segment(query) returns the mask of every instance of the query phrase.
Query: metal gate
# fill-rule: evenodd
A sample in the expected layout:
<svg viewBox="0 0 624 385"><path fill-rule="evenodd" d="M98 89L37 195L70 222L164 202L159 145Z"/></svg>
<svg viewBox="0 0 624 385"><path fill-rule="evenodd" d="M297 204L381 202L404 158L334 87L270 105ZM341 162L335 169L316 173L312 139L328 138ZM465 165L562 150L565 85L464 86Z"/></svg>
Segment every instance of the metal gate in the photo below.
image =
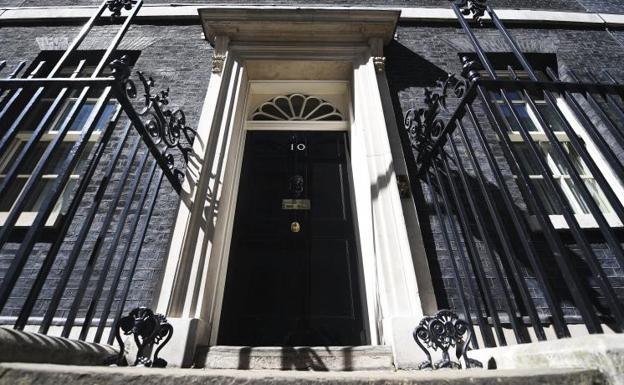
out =
<svg viewBox="0 0 624 385"><path fill-rule="evenodd" d="M184 111L169 107L169 90L154 92L152 79L137 72L142 88L140 92L131 78L131 58L118 52L119 45L144 1L110 0L103 2L59 59L53 62L38 61L29 66L30 72L21 74L27 63L21 62L8 77L0 80L0 154L4 154L0 183L0 195L7 209L0 230L0 248L15 245L14 255L0 286L0 310L20 331L28 324L40 324L38 332L47 334L52 326L62 326L61 336L68 337L74 327L80 326L79 339L101 342L106 328L119 322L128 297L140 254L164 179L175 192L180 192L184 166L177 169L176 164L186 161L195 132L187 126ZM95 25L117 30L107 49L93 60L81 56L80 46ZM25 298L12 298L15 287L27 284L28 288ZM35 247L45 254L40 265L31 266ZM54 288L51 298L41 298L45 281ZM69 310L59 314L59 304L69 299ZM60 275L50 276L56 264L64 264ZM32 320L33 310L44 315L39 319ZM108 344L113 342L114 334L112 330L107 339Z"/></svg>
<svg viewBox="0 0 624 385"><path fill-rule="evenodd" d="M614 287L620 277L599 257L606 251L615 257L620 272L624 264L623 235L624 208L619 184L624 180L624 166L621 154L624 144L624 87L608 72L578 74L570 70L562 81L554 68L537 71L493 10L482 1L453 1L452 8L474 51L462 57L463 71L460 77L451 75L439 82L439 90L425 90L424 108L410 110L405 116L405 127L413 147L418 174L414 189L422 191L423 211L432 214L425 220L435 222L440 230L435 246L439 250L447 250L458 299L457 310L480 337L472 339L472 347L508 345L510 336L519 344L549 338L570 337L570 324L583 324L589 333L603 333L605 325L620 333L624 327L623 297ZM507 65L497 68L473 31L474 25L492 23L519 64L516 68Z"/></svg>

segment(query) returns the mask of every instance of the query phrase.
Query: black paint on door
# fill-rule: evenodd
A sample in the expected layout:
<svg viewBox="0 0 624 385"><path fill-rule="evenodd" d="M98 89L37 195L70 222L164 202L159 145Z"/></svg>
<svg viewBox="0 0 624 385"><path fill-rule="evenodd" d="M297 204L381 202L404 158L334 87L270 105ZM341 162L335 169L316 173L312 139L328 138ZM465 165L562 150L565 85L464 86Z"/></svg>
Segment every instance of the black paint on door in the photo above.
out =
<svg viewBox="0 0 624 385"><path fill-rule="evenodd" d="M346 132L305 132L251 131L247 133L220 325L218 344L241 346L332 346L361 345L366 343L358 278L358 264L352 219L347 166L348 137Z"/></svg>

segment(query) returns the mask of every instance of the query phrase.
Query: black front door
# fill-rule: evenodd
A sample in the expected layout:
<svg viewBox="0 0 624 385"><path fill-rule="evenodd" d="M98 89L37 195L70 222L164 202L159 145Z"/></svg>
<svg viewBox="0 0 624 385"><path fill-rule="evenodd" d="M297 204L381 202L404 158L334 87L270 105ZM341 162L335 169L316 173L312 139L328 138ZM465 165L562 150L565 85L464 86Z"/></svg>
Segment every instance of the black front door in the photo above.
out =
<svg viewBox="0 0 624 385"><path fill-rule="evenodd" d="M347 132L317 132L249 131L247 135L232 239L218 341L219 345L254 346L298 346L361 345L366 343L358 278L358 264L352 219L347 164Z"/></svg>

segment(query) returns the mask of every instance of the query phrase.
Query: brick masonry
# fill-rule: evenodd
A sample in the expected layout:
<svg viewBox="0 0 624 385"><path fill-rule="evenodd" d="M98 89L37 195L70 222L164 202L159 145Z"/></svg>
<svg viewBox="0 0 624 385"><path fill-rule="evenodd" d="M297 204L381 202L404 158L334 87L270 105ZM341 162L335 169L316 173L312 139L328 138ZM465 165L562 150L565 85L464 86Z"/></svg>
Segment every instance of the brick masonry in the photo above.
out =
<svg viewBox="0 0 624 385"><path fill-rule="evenodd" d="M196 124L209 79L211 48L202 38L201 26L195 24L185 25L141 24L132 27L120 48L141 51L135 67L154 77L158 87L171 86L171 98L174 105L183 106L193 128ZM458 53L473 51L461 30L455 27L402 23L397 30L397 38L386 48L387 72L397 117L400 122L408 108L421 105L423 89L448 72L457 73L461 70ZM525 52L556 54L558 72L565 75L567 70L606 69L624 80L624 34L620 31L561 29L557 28L541 29L512 28L512 32ZM155 298L178 205L177 197L165 180L159 192L156 207L141 252L126 308L152 304ZM449 252L443 243L440 225L434 217L431 204L431 193L426 185L415 182L415 197L421 220L438 300L441 307L459 309L458 288L452 269ZM24 26L14 25L0 28L0 58L8 60L10 66L20 60L32 61L42 49L63 49L80 28L73 26ZM593 1L534 0L528 1L499 0L491 2L494 6L505 7L601 12L617 12L622 1L607 0ZM88 208L89 199L85 199L85 206L81 209L57 260L35 309L35 317L43 314L52 293L53 285L61 272L78 230L79 220ZM2 315L15 315L30 287L44 256L46 245L39 243L30 257L23 275L15 289L9 306ZM618 293L624 297L624 272L597 234L591 233L594 248ZM446 6L447 1L425 0L394 0L365 2L353 0L325 2L341 6ZM80 275L87 263L87 255L83 252L65 293L57 317L65 316L75 293ZM93 5L100 1L88 0L61 1L0 0L0 6ZM486 50L493 52L508 52L508 48L492 28L476 31ZM114 33L109 27L98 27L83 45L83 49L103 49ZM525 269L531 292L543 315L547 314L540 290L529 269ZM0 277L4 274L18 245L12 242L0 252ZM578 316L564 289L560 287L561 303L570 317ZM277 0L253 2L257 4L291 5L307 3ZM494 290L498 310L504 309L504 297L499 288ZM104 199L110 202L113 190L119 182L118 172ZM213 0L189 0L184 3L224 4ZM486 127L488 137L496 148L497 139L491 129ZM94 235L81 248L88 250L93 247ZM525 209L519 192L513 189L520 208ZM493 272L486 260L487 277L493 282ZM410 151L407 137L402 133L405 149ZM95 277L101 271L101 261L95 265ZM112 267L119 265L121 256L117 253ZM579 257L576 265L586 275L582 262ZM495 155L504 163L502 152L498 148ZM122 284L128 281L127 267L122 278ZM250 4L246 1L231 1L227 4ZM511 172L504 166L507 179L512 180ZM555 281L559 275L554 268L551 274ZM122 158L122 165L129 160L126 152ZM408 158L412 174L414 170L413 160ZM121 244L127 242L128 234L124 234ZM495 188L492 175L486 175ZM113 233L109 233L106 242L110 242ZM139 246L133 241L131 251ZM87 299L95 294L88 290ZM105 291L110 289L110 276ZM544 259L550 263L549 256L545 254ZM101 215L96 218L96 222L103 220Z"/></svg>
<svg viewBox="0 0 624 385"><path fill-rule="evenodd" d="M210 74L211 48L202 38L200 25L138 25L131 28L120 47L121 50L140 50L140 55L134 67L155 78L156 90L171 87L170 99L173 106L184 107L191 127L196 127ZM165 179L158 193L157 202L139 258L126 308L130 309L139 305L151 306L157 293L171 232L178 206L178 197ZM0 29L1 56L8 59L9 68L21 60L33 61L42 49L63 49L78 31L77 27L16 27ZM95 187L90 187L72 225L32 315L42 316L64 267L67 257L72 249L83 218L95 192ZM26 296L45 254L46 244L37 244L2 316L15 316ZM88 253L92 248L98 232L92 230L82 246L83 251L75 268L56 315L60 317L66 316L87 263ZM129 145L127 145L117 167L94 222L94 226L99 226L118 186L122 169L129 160ZM86 50L103 50L113 36L114 30L109 27L97 27L80 48ZM145 187L147 176L145 172L131 209L128 221L114 257L111 270L115 270L120 262L122 248L128 241L129 222L136 213L139 197ZM10 242L0 253L0 277L4 274L19 244ZM104 252L96 264L85 298L93 298L93 289L101 268ZM104 243L103 251L107 250L117 224L114 220ZM132 167L131 181L138 168L138 160L145 151L143 146ZM129 267L126 263L119 288L128 281ZM117 211L116 218L129 194L127 185ZM108 294L113 273L108 274L104 295ZM103 165L92 179L98 183L104 171ZM120 136L118 131L107 148L114 148ZM135 237L130 250L131 254L139 246ZM132 143L139 137L134 131L127 143ZM106 165L111 154L106 154L101 164ZM79 317L83 316L87 303L85 299ZM139 227L146 217L144 209ZM118 304L118 298L113 305L114 310ZM98 305L101 309L103 299ZM121 130L122 124L116 129Z"/></svg>

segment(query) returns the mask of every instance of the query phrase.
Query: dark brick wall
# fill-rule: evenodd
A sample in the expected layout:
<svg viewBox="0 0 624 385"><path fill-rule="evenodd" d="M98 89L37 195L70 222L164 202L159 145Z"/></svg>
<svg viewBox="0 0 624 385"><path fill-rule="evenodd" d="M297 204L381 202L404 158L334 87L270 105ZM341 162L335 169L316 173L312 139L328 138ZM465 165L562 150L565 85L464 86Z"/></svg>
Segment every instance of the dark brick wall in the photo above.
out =
<svg viewBox="0 0 624 385"><path fill-rule="evenodd" d="M170 25L165 28L155 25L132 26L119 49L141 51L135 67L154 77L157 91L171 86L170 100L173 106L184 107L191 127L196 127L210 75L211 47L202 37L200 25ZM152 305L158 289L179 200L168 181L164 180L159 191L156 205L141 252L136 271L132 279L130 295L126 304L127 309L142 305ZM20 60L33 61L42 49L57 48L62 50L78 31L78 27L15 27L0 29L1 57L8 59L9 68ZM95 192L95 187L90 187L78 212L36 306L33 316L41 316L47 305L70 252L84 217ZM7 308L1 315L8 316L16 314L31 286L49 244L40 242L31 255ZM82 253L63 297L57 316L65 316L74 296L98 232L92 230L82 248ZM127 145L95 219L93 229L97 229L101 224L112 199L113 193L119 184L122 169L128 161L129 149ZM96 50L105 48L115 32L115 27L96 27L80 48L84 50ZM145 172L143 181L134 199L127 225L114 258L111 271L119 266L122 248L128 241L128 224L137 211L137 202L147 180ZM0 253L0 278L4 275L19 244L10 242ZM104 252L97 263L85 297L91 299L97 277L100 273ZM115 230L116 219L105 240L103 251L107 250ZM120 123L108 149L114 148L118 142L122 125ZM127 182L115 219L128 196L129 188ZM120 287L128 281L129 267L126 263ZM94 182L99 182L104 171L102 165L94 177ZM107 277L104 295L108 294L113 273ZM138 160L134 160L132 176L138 171ZM138 243L136 238L132 243L131 252L137 249ZM138 136L134 131L128 143L132 143ZM101 164L105 165L110 157L108 152ZM146 219L143 211L140 224ZM142 147L139 158L146 149Z"/></svg>
<svg viewBox="0 0 624 385"><path fill-rule="evenodd" d="M621 14L624 9L624 1L620 0L578 0L579 3L590 12L594 12L613 13Z"/></svg>
<svg viewBox="0 0 624 385"><path fill-rule="evenodd" d="M443 76L446 72L460 73L459 52L472 52L471 46L460 29L449 27L430 27L402 24L397 31L399 37L386 48L388 78L395 101L397 116L400 122L408 108L423 106L423 86L434 86L435 79ZM513 28L512 33L525 53L555 53L559 72L565 75L568 70L582 71L586 69L600 70L605 69L622 79L624 59L621 47L607 31L551 29L529 29ZM440 224L435 216L430 188L423 182L416 182L415 197L420 214L435 286L440 306L460 310L458 290L448 250L444 242ZM620 296L624 297L624 272L597 232L589 231L589 237L599 260ZM549 274L556 288L560 303L569 319L578 319L578 315L562 282L561 276L543 240L538 240L541 257L549 269ZM494 148L494 152L519 207L522 211L526 209L498 143L498 138L488 124L484 122L485 133ZM476 33L485 49L490 52L509 52L508 48L493 29L480 29ZM488 279L491 283L496 305L500 312L504 309L503 296L500 287L496 282L492 268L484 254L482 239L475 239L480 254L485 266ZM540 289L525 259L521 263L532 295L538 305L541 314L548 314ZM577 256L578 249L571 237L565 236L567 246L573 251L572 260L580 274L590 287L597 288L582 259ZM499 194L493 175L484 167L487 181L495 197ZM402 132L405 149L410 152L410 144L406 134ZM465 165L468 165L466 152L460 146L459 150ZM469 181L474 192L477 188L476 179L472 176ZM477 158L485 165L484 153L477 151ZM409 159L412 176L415 172L414 159ZM597 294L592 300L602 303L603 298ZM470 139L477 143L474 132ZM469 292L464 280L463 290ZM486 213L486 207L481 207L482 213ZM516 243L516 250L521 250L520 245ZM454 248L457 257L457 244ZM618 230L618 236L624 237ZM469 175L473 175L469 167Z"/></svg>

